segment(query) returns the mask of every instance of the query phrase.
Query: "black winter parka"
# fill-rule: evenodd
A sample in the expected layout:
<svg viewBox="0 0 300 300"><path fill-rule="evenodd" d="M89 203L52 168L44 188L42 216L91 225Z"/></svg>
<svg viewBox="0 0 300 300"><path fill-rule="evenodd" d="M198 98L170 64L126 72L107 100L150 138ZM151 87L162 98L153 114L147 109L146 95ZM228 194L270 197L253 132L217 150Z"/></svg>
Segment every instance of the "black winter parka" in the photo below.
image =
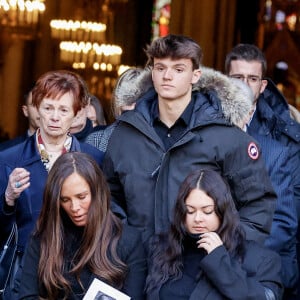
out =
<svg viewBox="0 0 300 300"><path fill-rule="evenodd" d="M270 230L275 206L276 196L273 189L262 158L255 140L236 126L230 125L223 116L220 101L214 92L202 93L193 91L194 110L188 127L181 137L171 148L166 151L163 143L155 131L152 125L151 113L157 103L157 93L153 90L149 90L137 103L135 110L126 112L121 116L115 129L110 139L104 160L103 169L109 183L111 191L114 211L126 217L129 224L139 228L143 231L145 240L154 233L165 231L168 227L173 214L173 208L176 201L179 186L189 172L197 168L210 168L216 170L227 178L243 225L246 231L247 238L263 243Z"/></svg>

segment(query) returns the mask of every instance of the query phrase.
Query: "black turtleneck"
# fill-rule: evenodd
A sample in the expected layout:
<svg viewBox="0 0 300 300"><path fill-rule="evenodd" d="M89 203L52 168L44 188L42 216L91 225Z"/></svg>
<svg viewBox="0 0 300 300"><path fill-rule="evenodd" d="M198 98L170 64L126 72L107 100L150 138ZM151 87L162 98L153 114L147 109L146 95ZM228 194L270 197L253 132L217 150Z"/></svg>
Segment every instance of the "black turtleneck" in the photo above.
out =
<svg viewBox="0 0 300 300"><path fill-rule="evenodd" d="M92 121L89 119L87 119L85 127L79 132L75 133L74 136L79 140L77 141L84 142L87 137L90 133L94 132L94 128L92 124Z"/></svg>
<svg viewBox="0 0 300 300"><path fill-rule="evenodd" d="M197 240L199 240L198 236L190 235L186 236L183 242L183 270L182 277L175 281L169 281L161 287L160 294L160 299L185 300L189 299L189 298L197 283L199 276L201 273L200 263L202 259L206 254L205 250L197 248Z"/></svg>

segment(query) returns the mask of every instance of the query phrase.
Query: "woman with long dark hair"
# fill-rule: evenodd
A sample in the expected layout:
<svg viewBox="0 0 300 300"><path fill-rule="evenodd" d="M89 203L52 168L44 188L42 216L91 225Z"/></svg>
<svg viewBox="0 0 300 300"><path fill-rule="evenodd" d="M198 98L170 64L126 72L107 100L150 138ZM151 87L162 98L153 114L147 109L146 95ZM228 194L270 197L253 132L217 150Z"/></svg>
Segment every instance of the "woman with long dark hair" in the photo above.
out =
<svg viewBox="0 0 300 300"><path fill-rule="evenodd" d="M147 279L147 289L148 299L170 299L174 300L181 299L213 300L224 299L280 299L282 288L280 280L280 258L276 253L263 247L252 241L246 241L244 232L240 224L239 215L235 207L228 185L218 173L212 170L196 170L189 174L180 187L174 213L174 218L168 233L155 236L150 247L150 267Z"/></svg>
<svg viewBox="0 0 300 300"><path fill-rule="evenodd" d="M90 154L101 166L104 153L85 143L80 142L75 136L69 133L71 126L81 109L85 108L88 103L88 90L83 78L76 73L66 70L55 70L44 73L39 77L31 91L31 104L37 111L39 118L39 125L34 134L22 142L0 152L0 226L3 237L8 236L15 223L18 230L17 256L15 265L4 294L5 299L15 299L18 292L22 260L27 243L41 210L44 189L48 173L58 157L64 153L77 151Z"/></svg>
<svg viewBox="0 0 300 300"><path fill-rule="evenodd" d="M98 165L89 155L77 152L69 152L59 157L50 170L45 189L42 210L37 222L37 227L26 251L20 290L19 299L37 299L41 298L52 299L82 299L93 279L97 278L126 293L133 299L144 299L143 292L146 274L146 261L142 244L138 233L135 229L125 225L110 211L109 190L103 174Z"/></svg>

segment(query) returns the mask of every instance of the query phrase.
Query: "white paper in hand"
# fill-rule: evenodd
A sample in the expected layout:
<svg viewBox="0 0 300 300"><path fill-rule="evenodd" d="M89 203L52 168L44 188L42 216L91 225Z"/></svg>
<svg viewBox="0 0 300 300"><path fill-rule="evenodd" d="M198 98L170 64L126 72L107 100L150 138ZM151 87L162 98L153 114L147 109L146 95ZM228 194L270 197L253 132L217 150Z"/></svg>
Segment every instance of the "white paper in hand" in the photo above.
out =
<svg viewBox="0 0 300 300"><path fill-rule="evenodd" d="M127 295L111 286L96 278L95 278L87 291L87 292L84 297L83 300L130 300L131 298Z"/></svg>

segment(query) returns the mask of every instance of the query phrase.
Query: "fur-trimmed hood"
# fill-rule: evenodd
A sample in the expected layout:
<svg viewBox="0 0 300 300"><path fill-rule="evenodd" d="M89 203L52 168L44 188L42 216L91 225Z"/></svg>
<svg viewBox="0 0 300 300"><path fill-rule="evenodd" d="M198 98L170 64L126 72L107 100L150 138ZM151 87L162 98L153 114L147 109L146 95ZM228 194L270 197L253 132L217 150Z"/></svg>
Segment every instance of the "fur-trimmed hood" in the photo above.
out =
<svg viewBox="0 0 300 300"><path fill-rule="evenodd" d="M205 93L214 92L221 101L221 104L224 115L228 122L237 126L242 127L248 120L253 107L252 105L254 98L253 94L250 88L244 83L242 81L230 78L218 71L205 67L201 67L202 74L198 82L193 85L193 91L199 91ZM119 94L131 98L132 101L136 101L152 87L153 87L151 73L151 69L147 68L134 80L129 81L118 90Z"/></svg>
<svg viewBox="0 0 300 300"><path fill-rule="evenodd" d="M139 68L132 68L128 70L121 74L117 81L117 83L114 89L114 102L115 100L114 106L118 108L125 105L129 105L133 104L146 93L149 89L153 88L151 69L147 67L145 69Z"/></svg>
<svg viewBox="0 0 300 300"><path fill-rule="evenodd" d="M230 78L220 72L210 68L205 67L201 67L202 74L199 80L193 87L193 91L208 92L215 92L218 97L221 101L222 110L226 119L231 123L237 126L242 127L249 120L253 107L254 96L251 89L244 83L239 80Z"/></svg>

